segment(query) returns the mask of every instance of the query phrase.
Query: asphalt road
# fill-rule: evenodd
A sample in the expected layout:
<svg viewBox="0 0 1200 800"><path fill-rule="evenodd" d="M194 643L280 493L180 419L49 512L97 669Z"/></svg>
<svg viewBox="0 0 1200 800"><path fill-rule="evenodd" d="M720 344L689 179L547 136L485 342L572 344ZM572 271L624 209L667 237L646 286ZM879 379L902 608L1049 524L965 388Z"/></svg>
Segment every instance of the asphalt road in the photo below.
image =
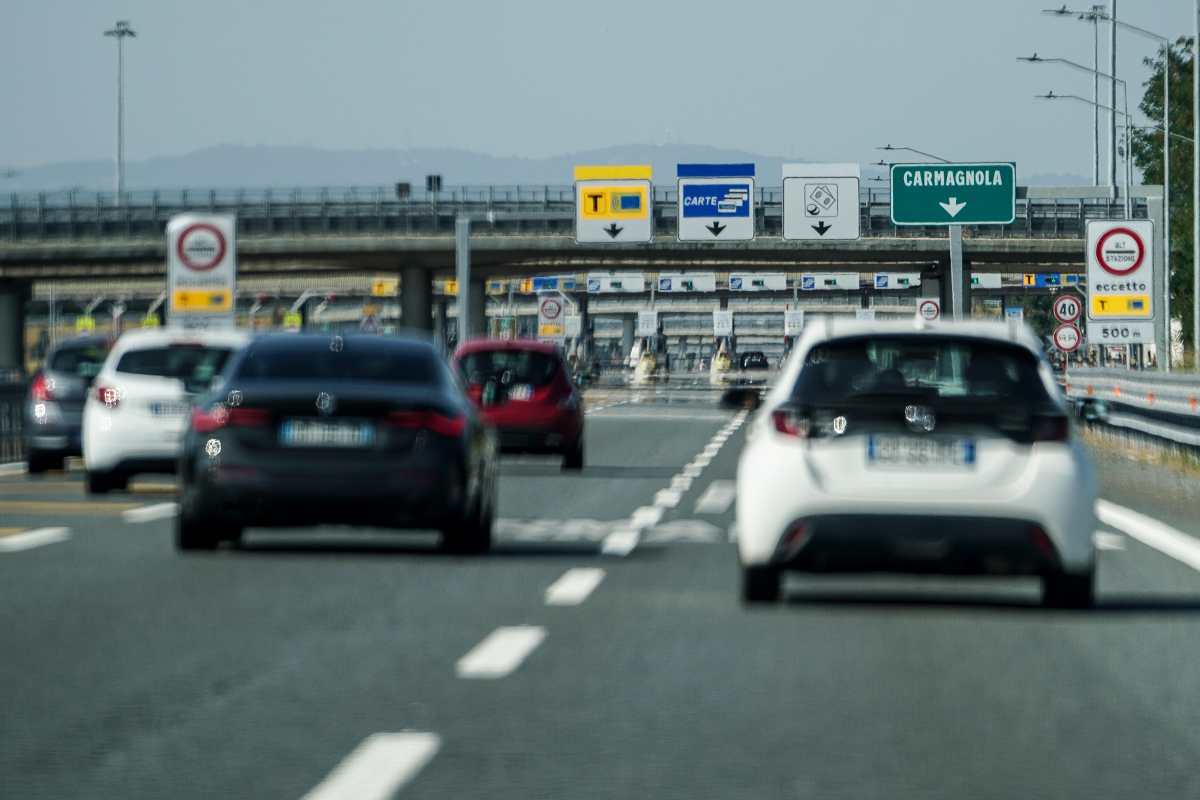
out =
<svg viewBox="0 0 1200 800"><path fill-rule="evenodd" d="M1189 567L1188 543L1200 540L1197 482L1105 454L1098 459L1111 507L1102 536L1098 606L1088 611L1043 611L1034 581L903 578L798 579L779 607L747 610L738 603L731 484L744 432L739 415L717 410L712 391L651 389L591 393L585 471L564 474L553 459L522 457L503 460L497 547L488 557L439 555L431 537L339 530L255 533L242 550L182 555L172 548L170 483L155 478L101 500L86 497L77 471L36 478L0 475L0 798L364 798L398 796L408 798L827 798L1198 797L1200 777L1193 764L1200 739L1200 557ZM1128 510L1165 522L1168 535Z"/></svg>

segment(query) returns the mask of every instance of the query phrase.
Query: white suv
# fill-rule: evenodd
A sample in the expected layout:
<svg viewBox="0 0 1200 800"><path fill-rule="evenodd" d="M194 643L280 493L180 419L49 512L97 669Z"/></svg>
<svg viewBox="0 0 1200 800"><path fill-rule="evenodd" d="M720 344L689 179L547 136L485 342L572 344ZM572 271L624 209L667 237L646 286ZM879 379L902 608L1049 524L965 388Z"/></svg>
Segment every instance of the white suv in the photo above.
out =
<svg viewBox="0 0 1200 800"><path fill-rule="evenodd" d="M1046 604L1087 607L1093 599L1097 485L1092 462L1072 431L1070 415L1036 338L1023 324L995 322L954 323L827 321L807 327L779 380L750 428L737 473L737 533L745 602L775 602L784 572L908 572L1036 575L1043 581ZM723 400L724 405L755 405L747 389L732 389Z"/></svg>
<svg viewBox="0 0 1200 800"><path fill-rule="evenodd" d="M116 342L91 386L83 413L82 440L88 491L96 494L124 488L132 474L151 472L174 472L183 434L186 429L193 397L207 389L232 354L250 341L250 334L234 330L212 331L128 331Z"/></svg>

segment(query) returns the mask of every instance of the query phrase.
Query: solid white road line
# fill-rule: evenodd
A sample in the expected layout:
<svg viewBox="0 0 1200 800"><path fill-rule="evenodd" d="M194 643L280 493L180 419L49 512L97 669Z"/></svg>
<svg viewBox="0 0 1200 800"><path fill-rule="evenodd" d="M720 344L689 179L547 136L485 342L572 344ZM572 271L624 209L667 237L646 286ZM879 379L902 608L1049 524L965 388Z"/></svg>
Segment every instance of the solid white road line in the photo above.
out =
<svg viewBox="0 0 1200 800"><path fill-rule="evenodd" d="M1102 550L1125 550L1125 538L1122 534L1117 534L1101 531L1096 531L1093 536L1093 542L1097 549Z"/></svg>
<svg viewBox="0 0 1200 800"><path fill-rule="evenodd" d="M366 738L318 785L304 796L301 800L386 800L407 783L431 760L440 747L440 739L436 734L419 732L400 732L396 733L376 733Z"/></svg>
<svg viewBox="0 0 1200 800"><path fill-rule="evenodd" d="M173 502L166 502L129 509L121 513L123 520L132 523L142 523L175 517L178 512L178 504Z"/></svg>
<svg viewBox="0 0 1200 800"><path fill-rule="evenodd" d="M47 527L32 530L0 538L0 552L17 552L31 549L63 541L70 538L70 529L66 527Z"/></svg>
<svg viewBox="0 0 1200 800"><path fill-rule="evenodd" d="M636 548L640 540L640 532L635 529L619 529L606 536L601 547L601 554L619 557L625 557Z"/></svg>
<svg viewBox="0 0 1200 800"><path fill-rule="evenodd" d="M545 604L550 605L566 606L581 604L601 582L605 576L605 570L598 568L573 568L568 570L557 580L545 590Z"/></svg>
<svg viewBox="0 0 1200 800"><path fill-rule="evenodd" d="M657 492L655 498L655 506L666 508L674 508L678 506L682 496L682 492L672 489L662 489Z"/></svg>
<svg viewBox="0 0 1200 800"><path fill-rule="evenodd" d="M499 627L456 663L456 673L460 678L473 679L496 679L504 677L513 672L544 639L546 635L545 627L521 625Z"/></svg>
<svg viewBox="0 0 1200 800"><path fill-rule="evenodd" d="M11 462L0 464L0 476L4 476L24 474L27 469L27 464L23 461Z"/></svg>
<svg viewBox="0 0 1200 800"><path fill-rule="evenodd" d="M1102 499L1096 502L1096 512L1099 519L1105 524L1117 529L1147 545L1192 568L1200 571L1200 541L1157 520L1132 510Z"/></svg>
<svg viewBox="0 0 1200 800"><path fill-rule="evenodd" d="M712 514L722 514L727 510L734 500L736 495L736 485L734 481L728 480L714 480L697 501L695 508L695 513Z"/></svg>

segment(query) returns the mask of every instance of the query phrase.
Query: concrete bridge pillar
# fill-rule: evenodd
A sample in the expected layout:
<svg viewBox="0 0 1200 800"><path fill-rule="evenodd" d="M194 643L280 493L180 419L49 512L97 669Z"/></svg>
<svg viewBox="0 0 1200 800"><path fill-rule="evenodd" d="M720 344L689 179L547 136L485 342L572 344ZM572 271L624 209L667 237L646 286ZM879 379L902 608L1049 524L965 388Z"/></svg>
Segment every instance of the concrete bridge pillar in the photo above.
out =
<svg viewBox="0 0 1200 800"><path fill-rule="evenodd" d="M401 320L404 327L411 329L429 332L433 331L433 323L431 311L433 294L431 275L425 270L418 267L406 267L402 270L400 292Z"/></svg>
<svg viewBox="0 0 1200 800"><path fill-rule="evenodd" d="M23 376L25 365L24 331L25 325L25 305L30 296L31 284L23 281L0 281L0 374L11 370Z"/></svg>

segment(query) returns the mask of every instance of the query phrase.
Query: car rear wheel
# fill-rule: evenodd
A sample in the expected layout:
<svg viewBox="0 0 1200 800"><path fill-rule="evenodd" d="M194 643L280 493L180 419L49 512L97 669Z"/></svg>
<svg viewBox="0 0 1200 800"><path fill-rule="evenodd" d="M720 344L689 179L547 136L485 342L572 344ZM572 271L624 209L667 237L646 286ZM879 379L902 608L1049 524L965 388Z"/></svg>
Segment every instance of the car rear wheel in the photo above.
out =
<svg viewBox="0 0 1200 800"><path fill-rule="evenodd" d="M1081 574L1059 573L1043 577L1043 605L1055 608L1090 608L1094 602L1094 570Z"/></svg>
<svg viewBox="0 0 1200 800"><path fill-rule="evenodd" d="M232 524L209 517L181 512L176 518L176 549L187 551L204 550L213 550L223 541L228 541L236 546L241 543L243 529L240 525Z"/></svg>
<svg viewBox="0 0 1200 800"><path fill-rule="evenodd" d="M32 475L44 473L49 470L62 470L64 463L64 458L61 454L40 452L31 450L27 457L27 473Z"/></svg>
<svg viewBox="0 0 1200 800"><path fill-rule="evenodd" d="M486 553L491 548L494 523L494 495L492 501L485 504L482 496L478 502L480 510L456 524L442 530L442 546L445 551L461 555L470 555Z"/></svg>
<svg viewBox="0 0 1200 800"><path fill-rule="evenodd" d="M112 491L125 490L128 484L128 476L122 473L114 471L88 471L86 476L87 490L89 494L102 494Z"/></svg>
<svg viewBox="0 0 1200 800"><path fill-rule="evenodd" d="M571 449L564 453L563 462L563 469L577 471L582 469L584 465L584 443L581 435L577 442Z"/></svg>
<svg viewBox="0 0 1200 800"><path fill-rule="evenodd" d="M776 603L780 599L782 576L779 569L769 566L748 566L742 568L742 598L744 603L754 605Z"/></svg>

